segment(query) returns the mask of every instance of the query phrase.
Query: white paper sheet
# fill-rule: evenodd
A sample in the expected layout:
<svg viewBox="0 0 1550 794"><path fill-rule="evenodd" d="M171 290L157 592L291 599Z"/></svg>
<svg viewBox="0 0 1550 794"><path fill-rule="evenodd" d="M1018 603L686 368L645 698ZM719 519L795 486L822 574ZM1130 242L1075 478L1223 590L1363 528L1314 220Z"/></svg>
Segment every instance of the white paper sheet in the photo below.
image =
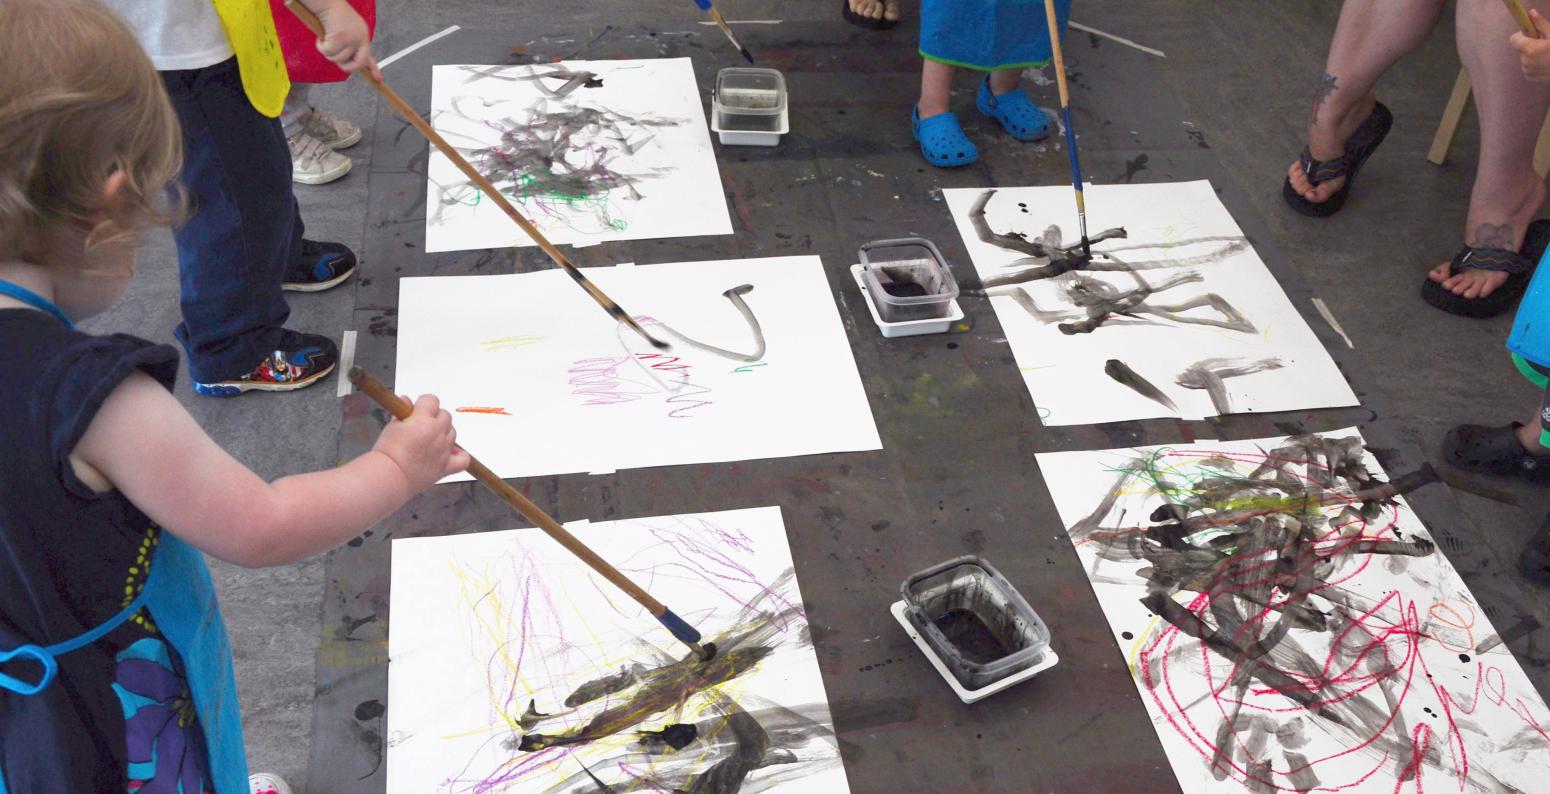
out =
<svg viewBox="0 0 1550 794"><path fill-rule="evenodd" d="M1184 792L1252 791L1455 792L1545 791L1550 775L1550 712L1467 587L1402 497L1365 503L1354 498L1350 470L1332 461L1355 461L1382 482L1389 480L1353 429L1323 434L1325 439L1350 439L1347 453L1311 458L1283 438L1037 455L1038 464ZM1223 641L1246 648L1258 641L1265 650L1260 668L1230 648L1213 649L1160 616L1161 603L1141 604L1152 579L1182 610L1199 616ZM1280 691L1282 673L1307 694L1307 708ZM1165 501L1182 507L1183 526L1169 531ZM1234 683L1234 671L1255 671L1242 689Z"/></svg>
<svg viewBox="0 0 1550 794"><path fill-rule="evenodd" d="M1111 316L1089 333L1063 334L1059 324L1075 325L1087 317L1071 291L1082 286L1076 273L993 290L991 302L1045 425L1067 425L1170 416L1197 419L1224 413L1277 411L1355 405L1359 402L1332 360L1247 241L1207 181L1135 185L1092 185L1085 188L1089 234L1124 226L1129 238L1095 243L1094 251L1110 252L1134 267L1155 293L1127 316ZM990 231L1065 246L1080 242L1071 187L998 188L984 210ZM982 241L970 220L970 211L985 190L962 188L942 191L980 277L985 280L1048 261ZM1273 359L1280 367L1221 379L1230 408L1218 411L1206 389L1180 386L1178 379L1195 364L1216 359L1207 369L1274 366L1260 363ZM1163 393L1176 409L1120 384L1104 370L1115 359ZM1118 291L1137 291L1137 281L1127 273L1083 271L1079 274ZM1025 291L1035 307L1055 314L1039 320L1010 294L1015 287ZM1145 312L1147 307L1173 311L1177 318L1233 325L1244 330L1188 323ZM1170 279L1191 279L1168 287Z"/></svg>
<svg viewBox="0 0 1550 794"><path fill-rule="evenodd" d="M565 62L509 66L443 65L434 67L431 124L555 244L593 244L601 241L730 234L732 229L700 97L689 58ZM501 210L480 193L446 157L432 147L429 162L426 251L433 252L535 244ZM569 82L581 72L592 73L591 81Z"/></svg>
<svg viewBox="0 0 1550 794"><path fill-rule="evenodd" d="M686 651L645 610L536 529L393 541L386 791L405 794L440 792L592 792L604 790L680 791L694 775L716 775L728 785L715 791L848 791L779 508L765 508L568 525L572 532L719 645L711 662L683 662ZM694 725L694 738L675 751L644 752L640 734L674 725ZM525 719L530 704L546 717ZM541 748L533 733L556 742ZM520 749L525 734L537 749ZM577 697L588 682L592 697Z"/></svg>
<svg viewBox="0 0 1550 794"><path fill-rule="evenodd" d="M518 275L404 278L400 290L396 389L403 394L435 393L454 415L460 443L504 478L878 449L882 444L820 259L810 256L587 269L588 276L608 295L673 344L672 351L655 351L611 319L566 275L558 269ZM748 283L755 287L743 297L761 326L768 350L760 361L746 362L696 349L663 331L657 320L698 341L748 354L758 349L748 323L723 292Z"/></svg>

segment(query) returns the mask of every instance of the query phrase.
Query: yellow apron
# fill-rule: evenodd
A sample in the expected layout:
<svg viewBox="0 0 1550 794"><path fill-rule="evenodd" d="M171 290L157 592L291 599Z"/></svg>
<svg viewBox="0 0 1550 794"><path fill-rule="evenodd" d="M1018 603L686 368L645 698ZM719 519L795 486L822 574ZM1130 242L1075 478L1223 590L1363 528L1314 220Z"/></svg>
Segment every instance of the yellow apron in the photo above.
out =
<svg viewBox="0 0 1550 794"><path fill-rule="evenodd" d="M280 115L290 83L268 0L212 0L237 58L244 90L251 104L263 115L273 118Z"/></svg>

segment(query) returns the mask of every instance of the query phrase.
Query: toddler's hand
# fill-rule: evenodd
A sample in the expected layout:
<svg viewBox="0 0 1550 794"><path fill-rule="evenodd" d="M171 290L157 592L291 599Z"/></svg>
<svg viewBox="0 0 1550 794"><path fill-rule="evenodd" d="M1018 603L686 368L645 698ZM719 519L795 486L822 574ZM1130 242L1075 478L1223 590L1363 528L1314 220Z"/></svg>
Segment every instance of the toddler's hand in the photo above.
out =
<svg viewBox="0 0 1550 794"><path fill-rule="evenodd" d="M443 477L466 469L470 461L468 453L455 445L456 434L450 413L440 408L438 398L432 395L423 395L414 405L413 413L405 420L392 420L383 431L373 449L384 454L396 463L407 479L413 492L418 492L430 486Z"/></svg>
<svg viewBox="0 0 1550 794"><path fill-rule="evenodd" d="M371 53L369 32L363 18L344 0L336 0L330 7L315 14L324 27L324 34L316 43L317 49L326 57L342 69L352 73L368 68L380 79L381 75Z"/></svg>
<svg viewBox="0 0 1550 794"><path fill-rule="evenodd" d="M1536 10L1530 9L1529 14L1539 34L1539 38L1531 38L1520 32L1514 33L1509 40L1510 45L1517 51L1524 76L1529 80L1539 82L1550 81L1550 23Z"/></svg>

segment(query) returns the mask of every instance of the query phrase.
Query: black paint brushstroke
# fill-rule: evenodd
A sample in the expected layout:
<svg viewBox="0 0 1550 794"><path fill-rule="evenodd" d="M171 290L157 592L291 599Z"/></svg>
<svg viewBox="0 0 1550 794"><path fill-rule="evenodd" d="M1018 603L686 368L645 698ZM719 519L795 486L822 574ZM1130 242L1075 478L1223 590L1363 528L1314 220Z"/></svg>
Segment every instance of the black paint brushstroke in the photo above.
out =
<svg viewBox="0 0 1550 794"><path fill-rule="evenodd" d="M1179 411L1176 404L1161 390L1122 361L1117 359L1110 359L1105 364L1104 371L1110 378L1143 396L1166 407L1175 412Z"/></svg>
<svg viewBox="0 0 1550 794"><path fill-rule="evenodd" d="M1223 379L1243 376L1263 371L1278 369L1284 366L1279 359L1270 358L1252 362L1223 358L1208 358L1195 363L1177 376L1176 383L1186 388L1206 390L1217 414L1226 415L1232 412L1231 402Z"/></svg>

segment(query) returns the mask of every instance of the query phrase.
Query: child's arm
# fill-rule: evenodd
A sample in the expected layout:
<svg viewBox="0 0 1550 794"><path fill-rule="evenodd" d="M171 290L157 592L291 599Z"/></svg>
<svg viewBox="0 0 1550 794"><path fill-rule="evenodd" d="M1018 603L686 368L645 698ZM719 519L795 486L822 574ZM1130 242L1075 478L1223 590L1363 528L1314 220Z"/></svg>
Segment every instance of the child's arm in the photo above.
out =
<svg viewBox="0 0 1550 794"><path fill-rule="evenodd" d="M324 34L317 42L317 48L326 57L344 71L353 72L369 67L380 80L381 75L372 57L369 32L363 19L346 0L299 0L302 4L316 16L323 26Z"/></svg>
<svg viewBox="0 0 1550 794"><path fill-rule="evenodd" d="M115 488L167 531L218 558L249 567L285 564L328 550L359 534L445 475L467 468L469 456L456 446L450 415L430 396L420 398L410 419L390 422L371 451L336 469L285 477L268 484L217 445L163 386L138 372L117 387L99 411L70 458L84 482L97 488Z"/></svg>
<svg viewBox="0 0 1550 794"><path fill-rule="evenodd" d="M1510 37L1509 42L1519 54L1522 71L1527 79L1538 82L1550 81L1550 25L1537 10L1529 9L1529 15L1539 33L1539 38L1532 38L1518 31Z"/></svg>

